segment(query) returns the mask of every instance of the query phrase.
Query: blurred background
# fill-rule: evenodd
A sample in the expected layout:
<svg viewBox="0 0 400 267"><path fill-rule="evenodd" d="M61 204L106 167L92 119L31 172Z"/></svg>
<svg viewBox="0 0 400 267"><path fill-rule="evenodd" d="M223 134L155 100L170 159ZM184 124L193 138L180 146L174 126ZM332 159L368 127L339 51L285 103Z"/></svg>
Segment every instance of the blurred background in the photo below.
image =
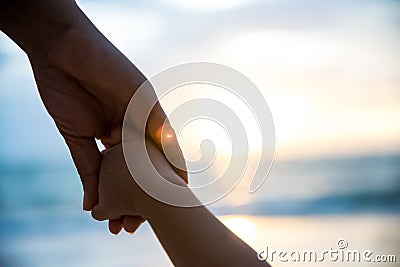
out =
<svg viewBox="0 0 400 267"><path fill-rule="evenodd" d="M81 0L77 3L103 34L149 77L171 66L192 61L210 61L230 66L250 78L259 88L269 105L274 119L277 137L275 160L268 179L254 195L244 194L239 188L223 200L212 205L211 210L229 227L257 251L268 247L273 250L313 249L317 251L337 247L337 239L346 239L350 249L370 250L377 254L395 255L400 262L400 142L400 2L392 0L329 0L325 1L265 0L196 0L101 1ZM171 266L170 262L148 225L143 225L133 236L122 234L116 237L107 232L107 224L94 221L81 207L82 188L66 146L40 101L28 60L24 53L4 35L0 34L0 266ZM188 156L199 151L189 148L203 135L198 132L183 140L184 151ZM322 262L322 266L339 265L363 267L363 263L338 263ZM291 264L273 261L273 266L287 266ZM163 103L167 110L172 108L174 101ZM309 266L316 263L296 263L296 266ZM386 263L385 266L398 266L398 263Z"/></svg>

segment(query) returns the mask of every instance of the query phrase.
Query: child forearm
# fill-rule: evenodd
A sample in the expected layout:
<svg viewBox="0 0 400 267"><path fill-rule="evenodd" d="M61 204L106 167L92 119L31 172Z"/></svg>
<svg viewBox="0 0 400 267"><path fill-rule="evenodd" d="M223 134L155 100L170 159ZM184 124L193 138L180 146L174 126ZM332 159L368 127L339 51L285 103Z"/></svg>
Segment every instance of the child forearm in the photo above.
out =
<svg viewBox="0 0 400 267"><path fill-rule="evenodd" d="M229 230L203 206L198 207L184 208L167 205L154 200L152 204L147 206L147 218L156 235L171 259L176 266L269 266L264 262L257 260L256 252Z"/></svg>
<svg viewBox="0 0 400 267"><path fill-rule="evenodd" d="M218 219L203 206L186 208L173 206L160 202L144 192L132 178L126 165L121 146L110 149L103 157L99 191L100 195L100 205L94 210L93 215L96 219L116 218L120 215L129 215L134 212L147 219L175 266L270 266L266 263L259 261L255 251L223 225ZM159 173L172 182L183 186L187 186L179 176L175 174L164 157L152 144L148 142L148 152ZM194 194L189 194L192 203L198 201Z"/></svg>

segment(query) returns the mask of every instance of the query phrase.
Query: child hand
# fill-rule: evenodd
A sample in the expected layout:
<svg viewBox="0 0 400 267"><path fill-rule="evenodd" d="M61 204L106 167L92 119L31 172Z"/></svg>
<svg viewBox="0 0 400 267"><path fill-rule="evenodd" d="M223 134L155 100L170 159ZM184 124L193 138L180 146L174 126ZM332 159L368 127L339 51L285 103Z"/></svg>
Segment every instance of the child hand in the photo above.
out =
<svg viewBox="0 0 400 267"><path fill-rule="evenodd" d="M97 220L104 220L109 219L110 223L109 227L111 232L116 234L124 227L126 231L133 232L139 227L146 217L145 211L155 200L140 188L131 175L126 165L121 143L104 151L102 155L99 178L99 204L93 208L92 213L93 218ZM176 173L162 153L153 142L146 140L148 154L151 159L154 166L160 174L171 182L182 185L186 184ZM137 157L143 157L143 155L133 155Z"/></svg>

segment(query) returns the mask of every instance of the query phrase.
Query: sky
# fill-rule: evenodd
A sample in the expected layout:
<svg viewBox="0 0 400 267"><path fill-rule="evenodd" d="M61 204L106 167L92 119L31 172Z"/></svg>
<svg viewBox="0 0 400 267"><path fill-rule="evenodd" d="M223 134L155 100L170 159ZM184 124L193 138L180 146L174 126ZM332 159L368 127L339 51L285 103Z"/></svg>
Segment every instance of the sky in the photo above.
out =
<svg viewBox="0 0 400 267"><path fill-rule="evenodd" d="M266 99L274 118L276 134L276 156L282 158L375 154L380 153L398 153L400 149L400 1L329 0L325 1L309 0L302 1L288 0L256 0L190 1L186 0L114 1L96 1L82 0L77 3L103 34L149 77L169 67L183 63L197 61L207 61L223 64L238 70L253 81ZM65 145L44 108L37 93L29 63L23 52L4 35L0 34L0 138L1 145L0 160L59 159L69 158ZM173 110L174 101L163 103L167 110Z"/></svg>

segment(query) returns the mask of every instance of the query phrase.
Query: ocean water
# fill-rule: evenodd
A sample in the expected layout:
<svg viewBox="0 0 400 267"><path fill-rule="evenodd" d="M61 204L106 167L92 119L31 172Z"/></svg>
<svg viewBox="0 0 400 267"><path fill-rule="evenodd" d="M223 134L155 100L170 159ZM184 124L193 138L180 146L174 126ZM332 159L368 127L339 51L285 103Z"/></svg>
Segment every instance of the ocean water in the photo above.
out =
<svg viewBox="0 0 400 267"><path fill-rule="evenodd" d="M0 168L0 266L129 266L170 266L170 262L146 223L132 236L125 234L116 237L107 233L107 223L92 220L89 213L82 211L81 205L82 191L79 179L72 163L14 162L2 162ZM214 205L210 208L216 215L245 214L255 216L348 216L357 216L361 214L400 215L400 155L354 157L290 161L276 161L268 179L258 192L245 204L235 205L227 203Z"/></svg>
<svg viewBox="0 0 400 267"><path fill-rule="evenodd" d="M349 157L325 159L314 159L291 161L279 161L275 162L268 177L262 187L255 193L250 202L242 206L223 206L215 210L222 214L281 215L345 214L360 213L400 213L400 155Z"/></svg>

